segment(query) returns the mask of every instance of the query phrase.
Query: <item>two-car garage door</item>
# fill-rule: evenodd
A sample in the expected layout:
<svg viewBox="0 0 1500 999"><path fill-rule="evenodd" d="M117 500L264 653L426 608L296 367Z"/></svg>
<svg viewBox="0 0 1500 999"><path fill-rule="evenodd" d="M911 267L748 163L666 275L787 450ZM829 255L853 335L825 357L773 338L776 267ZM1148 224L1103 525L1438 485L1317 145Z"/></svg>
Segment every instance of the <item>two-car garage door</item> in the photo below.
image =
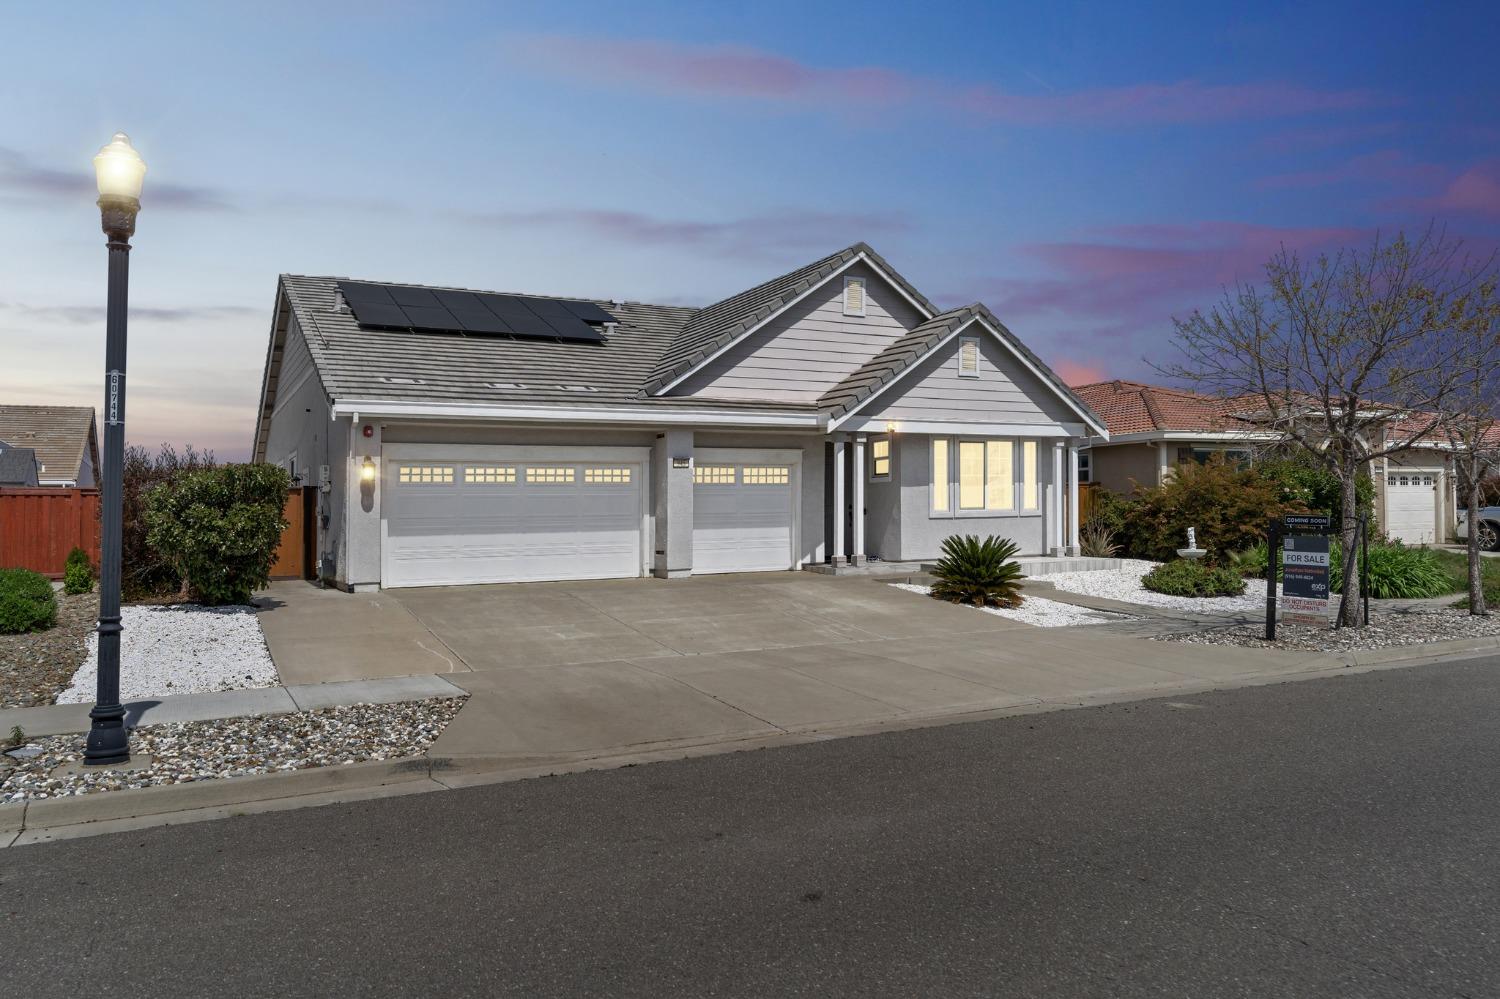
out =
<svg viewBox="0 0 1500 999"><path fill-rule="evenodd" d="M525 455L509 460L425 448L410 458L399 453L385 461L383 508L383 585L392 587L640 576L645 565L645 457L624 449Z"/></svg>

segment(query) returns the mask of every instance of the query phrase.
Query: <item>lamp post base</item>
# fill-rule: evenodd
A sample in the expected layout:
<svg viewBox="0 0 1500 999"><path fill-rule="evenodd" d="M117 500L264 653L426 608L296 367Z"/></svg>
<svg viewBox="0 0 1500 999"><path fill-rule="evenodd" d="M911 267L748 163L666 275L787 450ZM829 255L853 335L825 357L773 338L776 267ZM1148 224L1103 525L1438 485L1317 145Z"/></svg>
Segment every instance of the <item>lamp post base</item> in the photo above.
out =
<svg viewBox="0 0 1500 999"><path fill-rule="evenodd" d="M83 763L87 767L118 765L129 762L130 756L128 733L125 726L126 708L120 704L97 706L90 711L91 727L87 737Z"/></svg>

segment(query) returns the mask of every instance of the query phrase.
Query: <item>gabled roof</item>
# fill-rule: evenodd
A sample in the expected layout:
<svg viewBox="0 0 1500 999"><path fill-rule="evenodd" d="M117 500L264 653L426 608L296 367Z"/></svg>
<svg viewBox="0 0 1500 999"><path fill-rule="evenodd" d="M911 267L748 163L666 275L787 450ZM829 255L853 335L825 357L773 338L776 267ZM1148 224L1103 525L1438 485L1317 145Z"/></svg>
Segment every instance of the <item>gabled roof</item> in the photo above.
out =
<svg viewBox="0 0 1500 999"><path fill-rule="evenodd" d="M934 305L865 243L860 242L819 260L784 274L697 311L663 353L644 390L649 394L660 392L790 305L802 295L863 257L930 316L938 312Z"/></svg>
<svg viewBox="0 0 1500 999"><path fill-rule="evenodd" d="M36 486L38 482L38 466L34 450L29 448L0 447L0 486Z"/></svg>
<svg viewBox="0 0 1500 999"><path fill-rule="evenodd" d="M1147 434L1155 432L1192 432L1219 433L1252 432L1254 428L1235 416L1254 407L1254 401L1241 398L1229 399L1125 380L1113 380L1078 386L1075 391L1104 421L1112 437L1130 434Z"/></svg>
<svg viewBox="0 0 1500 999"><path fill-rule="evenodd" d="M873 358L824 394L819 401L820 407L836 420L855 411L871 398L915 366L941 344L976 320L992 333L1087 423L1102 431L1106 425L1078 395L1065 384L981 303L976 302L935 316L894 341Z"/></svg>
<svg viewBox="0 0 1500 999"><path fill-rule="evenodd" d="M32 449L40 466L41 481L79 481L85 460L97 459L97 443L95 437L95 414L92 407L29 405L0 405L0 438L13 447Z"/></svg>

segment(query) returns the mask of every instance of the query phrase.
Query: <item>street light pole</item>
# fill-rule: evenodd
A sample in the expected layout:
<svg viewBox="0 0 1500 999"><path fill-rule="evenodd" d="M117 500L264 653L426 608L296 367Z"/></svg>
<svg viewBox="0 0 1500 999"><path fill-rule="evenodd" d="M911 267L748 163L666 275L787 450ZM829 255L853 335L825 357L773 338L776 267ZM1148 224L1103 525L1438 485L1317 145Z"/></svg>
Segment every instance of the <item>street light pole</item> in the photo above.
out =
<svg viewBox="0 0 1500 999"><path fill-rule="evenodd" d="M106 374L102 466L100 600L98 626L98 658L96 704L90 713L91 722L83 762L90 766L118 765L130 761L125 709L120 699L122 501L127 333L129 241L134 232L145 166L124 133L117 133L94 159L98 183L102 227L108 239L108 289L106 325Z"/></svg>

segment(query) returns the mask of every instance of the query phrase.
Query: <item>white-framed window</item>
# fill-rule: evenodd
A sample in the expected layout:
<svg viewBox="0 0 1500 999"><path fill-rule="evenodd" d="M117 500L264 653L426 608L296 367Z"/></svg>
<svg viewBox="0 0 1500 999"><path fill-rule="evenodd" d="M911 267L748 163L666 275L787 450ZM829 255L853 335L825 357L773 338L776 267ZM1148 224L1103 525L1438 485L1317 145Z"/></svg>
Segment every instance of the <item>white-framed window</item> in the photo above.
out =
<svg viewBox="0 0 1500 999"><path fill-rule="evenodd" d="M957 358L957 372L959 377L972 378L979 378L979 339L975 337L960 337Z"/></svg>
<svg viewBox="0 0 1500 999"><path fill-rule="evenodd" d="M427 465L403 464L398 467L398 484L453 484L455 476L455 468L451 465Z"/></svg>
<svg viewBox="0 0 1500 999"><path fill-rule="evenodd" d="M1016 441L1009 439L967 439L933 438L931 442L931 512L933 516L956 516L1015 513L1017 509L1017 496ZM1035 496L1036 441L1022 442L1022 475L1021 480L1023 509L1036 510L1036 504L1024 505L1026 495ZM1029 487L1024 472L1029 457L1031 469Z"/></svg>
<svg viewBox="0 0 1500 999"><path fill-rule="evenodd" d="M693 472L693 479L695 484L736 484L736 468L731 465L695 465Z"/></svg>
<svg viewBox="0 0 1500 999"><path fill-rule="evenodd" d="M866 290L865 277L846 276L844 280L843 297L843 315L854 317L866 317Z"/></svg>
<svg viewBox="0 0 1500 999"><path fill-rule="evenodd" d="M514 484L518 478L515 466L499 465L466 465L464 469L464 482L472 484Z"/></svg>
<svg viewBox="0 0 1500 999"><path fill-rule="evenodd" d="M743 466L741 480L742 484L747 486L762 485L785 485L789 483L790 470L788 466Z"/></svg>
<svg viewBox="0 0 1500 999"><path fill-rule="evenodd" d="M869 451L869 481L885 481L891 478L891 439L887 436L871 437Z"/></svg>
<svg viewBox="0 0 1500 999"><path fill-rule="evenodd" d="M1080 450L1078 453L1078 479L1080 483L1088 483L1092 482L1092 469L1091 450Z"/></svg>
<svg viewBox="0 0 1500 999"><path fill-rule="evenodd" d="M1022 495L1022 509L1028 511L1035 511L1039 509L1040 493L1038 479L1038 449L1037 442L1033 440L1022 441L1022 467L1021 471Z"/></svg>
<svg viewBox="0 0 1500 999"><path fill-rule="evenodd" d="M297 485L299 480L298 477L297 454L294 450L288 456L285 461L285 468L293 485Z"/></svg>

